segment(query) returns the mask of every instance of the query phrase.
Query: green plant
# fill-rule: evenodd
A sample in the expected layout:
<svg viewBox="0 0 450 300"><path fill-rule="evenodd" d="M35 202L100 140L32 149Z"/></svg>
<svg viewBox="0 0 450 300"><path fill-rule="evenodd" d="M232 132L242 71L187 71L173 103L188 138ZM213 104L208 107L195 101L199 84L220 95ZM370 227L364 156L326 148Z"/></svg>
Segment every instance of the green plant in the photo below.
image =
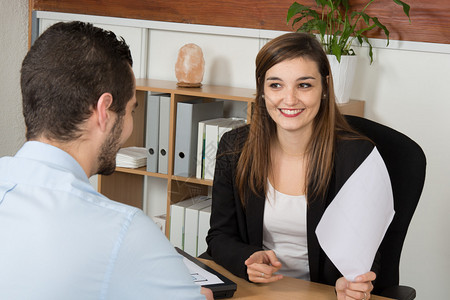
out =
<svg viewBox="0 0 450 300"><path fill-rule="evenodd" d="M325 50L327 54L335 55L339 63L342 55L355 55L351 46L355 38L361 45L365 42L369 45L370 64L373 62L373 50L370 42L366 35L367 32L377 27L382 29L387 38L387 47L389 44L389 30L379 21L377 17L371 17L364 11L376 0L371 0L365 5L361 11L356 11L350 10L349 0L315 0L319 10L318 12L310 7L294 2L290 7L287 14L287 23L289 23L293 17L292 28L299 22L305 20L296 31L311 33L318 33ZM397 4L403 7L403 10L411 23L409 15L410 6L399 0L392 0Z"/></svg>

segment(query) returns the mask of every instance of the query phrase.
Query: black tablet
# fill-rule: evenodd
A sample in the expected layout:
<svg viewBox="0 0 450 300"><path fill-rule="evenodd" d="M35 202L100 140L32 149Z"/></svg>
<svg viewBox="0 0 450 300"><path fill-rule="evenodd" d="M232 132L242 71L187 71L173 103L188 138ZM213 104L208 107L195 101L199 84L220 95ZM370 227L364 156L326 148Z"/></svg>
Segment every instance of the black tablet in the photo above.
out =
<svg viewBox="0 0 450 300"><path fill-rule="evenodd" d="M233 296L235 291L236 291L237 287L236 283L235 283L229 279L192 256L175 246L176 251L186 258L205 270L210 273L218 277L223 283L215 284L201 284L201 286L211 289L214 295L214 299L229 298ZM196 274L192 274L195 280Z"/></svg>

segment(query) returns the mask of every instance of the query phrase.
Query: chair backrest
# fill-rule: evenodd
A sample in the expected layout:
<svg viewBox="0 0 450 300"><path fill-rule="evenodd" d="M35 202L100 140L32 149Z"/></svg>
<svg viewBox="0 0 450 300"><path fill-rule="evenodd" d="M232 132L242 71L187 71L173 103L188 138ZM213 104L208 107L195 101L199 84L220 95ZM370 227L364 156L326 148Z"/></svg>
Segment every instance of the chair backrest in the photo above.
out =
<svg viewBox="0 0 450 300"><path fill-rule="evenodd" d="M425 179L426 165L426 158L424 152L418 144L405 135L393 129L367 119L354 116L345 116L350 125L359 132L370 138L376 145L386 165L391 181L393 191L395 215L393 220L380 246L380 270L377 276L375 293L389 287L399 285L399 267L400 257L405 237L410 223L421 195Z"/></svg>

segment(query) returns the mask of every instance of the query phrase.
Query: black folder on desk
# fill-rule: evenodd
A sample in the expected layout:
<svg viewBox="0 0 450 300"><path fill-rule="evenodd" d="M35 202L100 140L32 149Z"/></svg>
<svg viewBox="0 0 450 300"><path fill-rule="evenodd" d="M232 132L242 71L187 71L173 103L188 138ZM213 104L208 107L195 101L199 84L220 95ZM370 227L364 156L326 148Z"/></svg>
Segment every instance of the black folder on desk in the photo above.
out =
<svg viewBox="0 0 450 300"><path fill-rule="evenodd" d="M175 247L176 251L186 258L188 259L205 270L217 276L224 283L216 284L210 284L202 285L203 287L211 289L214 295L214 299L229 298L233 296L237 288L237 284L232 281L218 272L211 268L194 257L193 257L177 247Z"/></svg>

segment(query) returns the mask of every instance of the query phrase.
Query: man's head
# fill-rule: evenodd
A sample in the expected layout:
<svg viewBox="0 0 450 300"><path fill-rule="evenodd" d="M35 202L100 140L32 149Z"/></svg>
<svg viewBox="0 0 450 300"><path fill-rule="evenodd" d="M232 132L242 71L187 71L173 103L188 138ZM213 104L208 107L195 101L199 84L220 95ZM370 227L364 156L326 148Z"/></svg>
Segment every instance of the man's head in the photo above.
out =
<svg viewBox="0 0 450 300"><path fill-rule="evenodd" d="M129 48L123 40L116 37L114 33L95 27L90 24L80 22L56 23L47 29L35 42L23 61L21 73L21 84L23 99L23 112L27 129L26 140L34 140L40 138L61 142L69 142L79 138L82 134L80 126L90 117L101 95L105 93L111 93L113 100L109 110L116 113L119 120L124 114L127 103L134 96L134 76L131 68L132 60Z"/></svg>
<svg viewBox="0 0 450 300"><path fill-rule="evenodd" d="M67 23L58 23L48 28L35 42L23 61L21 73L21 83L23 99L23 112L27 129L26 140L35 140L46 141L55 145L69 145L89 140L87 150L83 152L77 147L77 153L72 153L69 148L63 147L77 159L89 176L95 174L111 174L115 168L115 156L120 147L130 135L133 127L132 112L136 105L134 75L132 69L132 60L129 48L123 39L118 39L115 34L82 22L71 22ZM101 135L94 135L98 131ZM92 159L85 159L87 155Z"/></svg>

